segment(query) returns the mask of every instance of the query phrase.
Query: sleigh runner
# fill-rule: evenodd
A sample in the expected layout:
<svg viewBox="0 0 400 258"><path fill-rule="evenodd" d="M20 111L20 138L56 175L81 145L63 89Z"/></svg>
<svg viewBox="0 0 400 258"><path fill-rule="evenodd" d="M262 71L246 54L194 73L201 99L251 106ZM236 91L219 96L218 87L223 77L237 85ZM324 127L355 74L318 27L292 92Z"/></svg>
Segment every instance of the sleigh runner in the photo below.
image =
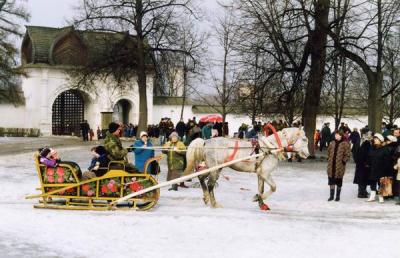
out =
<svg viewBox="0 0 400 258"><path fill-rule="evenodd" d="M122 209L131 209L144 211L152 208L157 204L160 194L160 190L156 189L147 193L129 199L117 206L112 206L109 204L122 197L158 184L157 181L147 170L152 162L159 162L161 156L150 159L146 161L143 173L128 173L124 170L124 166L123 162L110 161L107 173L102 176L83 181L79 179L79 167L72 164L61 164L54 168L48 167L39 163L38 154L35 154L35 165L39 179L40 187L36 189L41 191L41 194L28 196L25 198L29 199L40 198L39 203L34 205L35 208L59 209L74 210L97 210ZM121 167L121 169L110 168L114 166L112 165Z"/></svg>

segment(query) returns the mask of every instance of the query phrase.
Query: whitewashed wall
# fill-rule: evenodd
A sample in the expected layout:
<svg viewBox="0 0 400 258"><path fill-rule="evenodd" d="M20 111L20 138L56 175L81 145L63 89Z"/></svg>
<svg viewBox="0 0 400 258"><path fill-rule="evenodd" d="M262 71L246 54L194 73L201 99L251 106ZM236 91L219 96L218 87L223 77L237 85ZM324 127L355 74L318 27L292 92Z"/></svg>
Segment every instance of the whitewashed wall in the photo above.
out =
<svg viewBox="0 0 400 258"><path fill-rule="evenodd" d="M51 135L52 129L52 106L58 95L67 90L71 89L67 74L62 70L55 67L48 67L44 68L30 68L26 69L28 76L22 79L22 87L25 99L25 106L15 107L11 105L0 104L0 127L39 128L43 135ZM133 123L138 123L139 107L139 100L137 82L136 78L132 78L131 85L124 91L116 90L106 86L110 83L102 81L97 82L97 91L89 92L82 91L84 99L84 118L88 121L92 128L97 128L101 123L101 112L112 111L114 106L119 100L124 99L128 100L132 107L130 114L130 118ZM147 78L147 86L149 121L152 121L153 107L153 74Z"/></svg>

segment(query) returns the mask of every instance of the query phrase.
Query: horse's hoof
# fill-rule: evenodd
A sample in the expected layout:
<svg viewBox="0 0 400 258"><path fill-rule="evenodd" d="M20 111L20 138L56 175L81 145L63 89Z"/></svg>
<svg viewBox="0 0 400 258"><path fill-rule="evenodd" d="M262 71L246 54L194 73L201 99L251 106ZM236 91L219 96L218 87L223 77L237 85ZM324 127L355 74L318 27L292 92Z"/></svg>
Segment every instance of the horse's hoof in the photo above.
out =
<svg viewBox="0 0 400 258"><path fill-rule="evenodd" d="M260 204L260 209L264 211L266 211L270 210L269 206L266 204L262 204L261 206Z"/></svg>
<svg viewBox="0 0 400 258"><path fill-rule="evenodd" d="M223 206L218 203L214 203L216 204L212 204L212 208L223 208Z"/></svg>

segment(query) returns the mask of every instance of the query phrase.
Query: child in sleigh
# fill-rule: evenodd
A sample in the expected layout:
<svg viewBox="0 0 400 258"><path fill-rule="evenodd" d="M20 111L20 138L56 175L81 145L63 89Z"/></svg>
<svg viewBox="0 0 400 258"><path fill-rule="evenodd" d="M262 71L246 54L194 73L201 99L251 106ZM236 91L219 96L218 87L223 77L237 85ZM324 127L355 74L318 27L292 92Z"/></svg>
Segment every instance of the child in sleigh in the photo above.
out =
<svg viewBox="0 0 400 258"><path fill-rule="evenodd" d="M82 173L78 164L74 162L70 161L62 161L59 156L58 152L54 149L45 147L47 148L43 148L39 149L39 163L44 165L48 168L55 168L59 166L64 164L73 167L76 171L77 175L79 179L82 177Z"/></svg>

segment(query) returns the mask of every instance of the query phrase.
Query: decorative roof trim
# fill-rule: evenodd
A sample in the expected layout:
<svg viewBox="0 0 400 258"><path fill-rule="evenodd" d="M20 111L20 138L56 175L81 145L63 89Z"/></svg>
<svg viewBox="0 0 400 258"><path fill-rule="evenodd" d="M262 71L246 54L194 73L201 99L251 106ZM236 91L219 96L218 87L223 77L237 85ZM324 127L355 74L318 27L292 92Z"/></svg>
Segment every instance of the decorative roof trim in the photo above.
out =
<svg viewBox="0 0 400 258"><path fill-rule="evenodd" d="M50 65L55 65L54 59L53 58L53 54L54 48L58 42L65 38L71 34L74 34L81 43L83 45L85 45L79 37L75 34L75 30L73 26L69 26L62 29L67 29L66 31L55 39L51 45L49 50L49 54L48 58Z"/></svg>

